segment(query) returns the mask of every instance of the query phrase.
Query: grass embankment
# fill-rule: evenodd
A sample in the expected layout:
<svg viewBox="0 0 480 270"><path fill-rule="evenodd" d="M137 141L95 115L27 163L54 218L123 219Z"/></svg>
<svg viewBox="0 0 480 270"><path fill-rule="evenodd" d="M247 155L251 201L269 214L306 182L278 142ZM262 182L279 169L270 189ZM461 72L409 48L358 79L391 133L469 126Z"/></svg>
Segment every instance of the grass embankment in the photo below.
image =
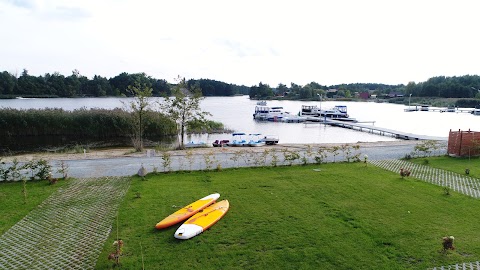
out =
<svg viewBox="0 0 480 270"><path fill-rule="evenodd" d="M480 201L455 193L449 196L444 195L442 188L412 179L401 179L399 175L359 163L342 163L304 166L223 170L219 172L198 172L149 175L146 181L134 180L119 211L119 234L125 245L121 263L124 269L142 269L142 256L146 269L419 269L480 259L480 244L478 218L480 210ZM173 212L189 203L214 192L220 192L220 199L229 199L231 207L227 215L209 230L190 240L182 241L174 238L173 234L179 225L160 231L153 229L156 223ZM97 264L98 269L109 269L113 265L106 257L112 250L117 229L115 225ZM441 237L455 235L456 250L442 253Z"/></svg>
<svg viewBox="0 0 480 270"><path fill-rule="evenodd" d="M26 185L27 196L25 201L23 193L23 182L0 182L0 236L16 223L29 213L33 209L59 188L60 188L66 184L66 180L62 180L51 186L48 181L28 181Z"/></svg>

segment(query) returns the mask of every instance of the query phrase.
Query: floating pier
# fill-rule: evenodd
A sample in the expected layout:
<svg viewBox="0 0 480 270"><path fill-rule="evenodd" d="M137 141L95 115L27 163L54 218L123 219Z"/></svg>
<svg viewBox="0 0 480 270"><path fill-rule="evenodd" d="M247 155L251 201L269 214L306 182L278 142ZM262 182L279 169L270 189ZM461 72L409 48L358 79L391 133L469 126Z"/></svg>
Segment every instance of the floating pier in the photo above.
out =
<svg viewBox="0 0 480 270"><path fill-rule="evenodd" d="M406 108L403 110L406 112L422 111L437 112L442 112L465 113L473 113L473 109L462 108L452 107L443 108L435 107L431 107L427 105L413 105Z"/></svg>
<svg viewBox="0 0 480 270"><path fill-rule="evenodd" d="M384 136L389 136L394 137L398 139L411 140L439 140L446 141L448 137L441 137L422 135L415 134L403 132L385 128L373 126L374 125L368 125L357 122L355 123L326 119L326 121L323 121L322 124L328 125L350 129Z"/></svg>

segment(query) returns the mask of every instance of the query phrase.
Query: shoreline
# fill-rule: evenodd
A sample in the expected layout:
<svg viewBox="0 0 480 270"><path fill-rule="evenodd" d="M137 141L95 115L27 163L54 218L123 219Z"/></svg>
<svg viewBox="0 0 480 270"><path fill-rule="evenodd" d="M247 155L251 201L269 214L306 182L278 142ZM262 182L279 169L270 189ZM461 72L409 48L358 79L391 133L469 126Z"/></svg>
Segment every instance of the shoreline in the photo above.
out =
<svg viewBox="0 0 480 270"><path fill-rule="evenodd" d="M76 160L111 159L129 157L161 157L158 151L152 151L152 148L145 148L143 152L134 152L133 147L119 147L121 148L99 149L94 149L84 153L59 153L39 152L0 157L0 160L4 162L11 162L15 159L19 162L25 162L42 159L49 161ZM196 148L192 148L184 150L165 150L173 156L184 156L190 151L195 155L200 155L211 152L233 153L246 150L257 152L274 149L278 151L285 149L289 149L304 150L309 146L314 148L323 146L328 147L344 145L358 145L362 148L389 146L414 145L422 141L414 140L400 140L398 141L386 141L368 142L346 143L322 143L300 144L280 144L268 146L256 147L218 147Z"/></svg>

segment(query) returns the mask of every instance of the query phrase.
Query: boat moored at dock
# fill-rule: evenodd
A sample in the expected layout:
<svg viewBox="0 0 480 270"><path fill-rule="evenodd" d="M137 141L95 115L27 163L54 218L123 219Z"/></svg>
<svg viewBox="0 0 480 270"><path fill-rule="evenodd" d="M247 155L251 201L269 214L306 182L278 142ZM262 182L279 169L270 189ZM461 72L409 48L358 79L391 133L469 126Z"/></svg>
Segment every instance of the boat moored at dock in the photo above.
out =
<svg viewBox="0 0 480 270"><path fill-rule="evenodd" d="M260 106L256 106L255 109L255 113L254 111L253 117L255 120L274 121L281 121L282 118L287 114L282 107L277 106L277 107Z"/></svg>
<svg viewBox="0 0 480 270"><path fill-rule="evenodd" d="M333 108L329 109L322 109L315 105L302 105L300 115L307 117L307 120L312 121L325 121L321 119L331 119L339 121L343 121L356 122L356 118L350 118L347 112L347 106L342 105L338 105Z"/></svg>

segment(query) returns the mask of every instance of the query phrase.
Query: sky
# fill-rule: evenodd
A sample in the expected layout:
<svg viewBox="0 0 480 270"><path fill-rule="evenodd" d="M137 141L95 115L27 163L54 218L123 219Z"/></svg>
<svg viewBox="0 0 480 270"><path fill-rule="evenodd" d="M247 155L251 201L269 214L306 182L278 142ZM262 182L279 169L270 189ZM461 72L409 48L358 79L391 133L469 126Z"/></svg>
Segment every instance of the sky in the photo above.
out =
<svg viewBox="0 0 480 270"><path fill-rule="evenodd" d="M98 75L109 78L124 72L131 73L145 72L148 76L173 82L179 76L189 79L211 79L233 84L251 86L263 83L275 87L280 83L288 86L292 83L303 85L314 82L324 85L347 83L367 83L402 84L425 81L434 76L480 75L479 1L475 0L320 0L244 0L240 1L218 0L172 0L0 0L0 70L20 75L24 68L33 76L57 72L69 77L75 69L88 78Z"/></svg>

